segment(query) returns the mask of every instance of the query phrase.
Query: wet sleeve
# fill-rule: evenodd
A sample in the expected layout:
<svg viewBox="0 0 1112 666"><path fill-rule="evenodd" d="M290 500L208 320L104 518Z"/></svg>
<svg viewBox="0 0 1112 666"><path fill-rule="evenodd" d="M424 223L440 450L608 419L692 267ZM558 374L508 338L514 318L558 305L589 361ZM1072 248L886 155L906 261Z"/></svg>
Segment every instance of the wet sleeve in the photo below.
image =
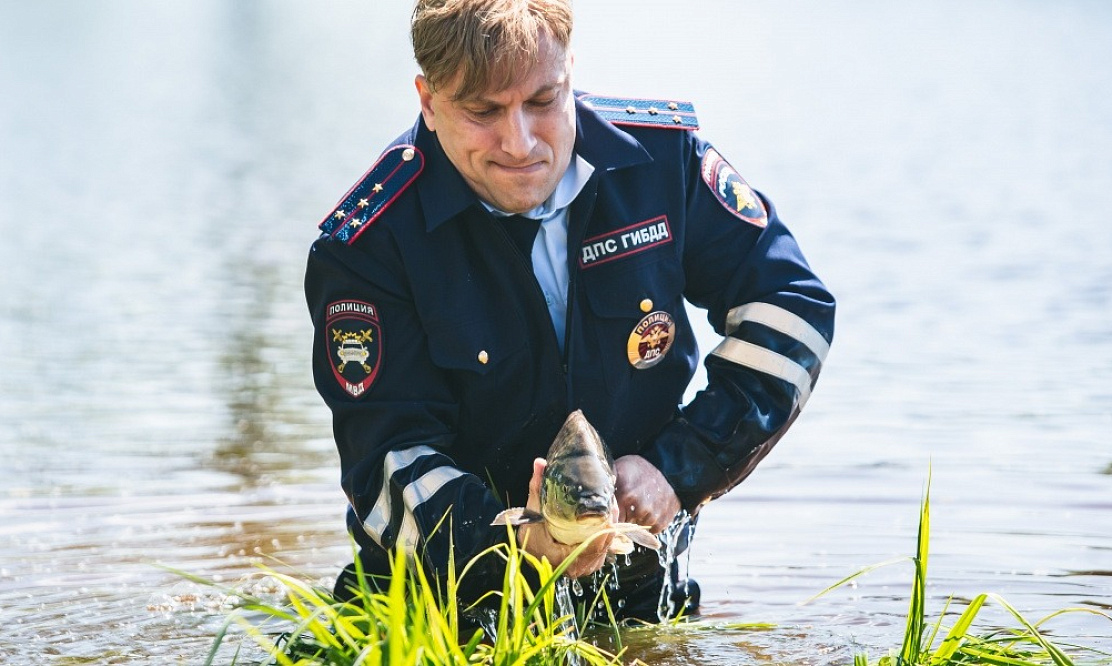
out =
<svg viewBox="0 0 1112 666"><path fill-rule="evenodd" d="M675 490L684 508L690 512L742 482L782 437L810 397L833 337L835 300L809 266L798 245L768 199L752 189L713 148L693 136L687 157L687 220L684 259L687 299L706 311L713 329L724 338L704 359L709 385L678 413L641 454L662 471Z"/></svg>
<svg viewBox="0 0 1112 666"><path fill-rule="evenodd" d="M458 406L440 370L430 360L428 344L396 253L390 251L388 234L370 234L358 244L377 243L375 253L322 237L310 250L305 281L306 298L314 326L313 371L317 390L332 411L334 434L341 462L341 484L363 533L356 540L387 550L401 547L410 558L421 558L432 571L445 573L452 554L458 568L488 546L506 538L506 531L489 525L502 506L479 477L459 469L447 453L453 442Z"/></svg>

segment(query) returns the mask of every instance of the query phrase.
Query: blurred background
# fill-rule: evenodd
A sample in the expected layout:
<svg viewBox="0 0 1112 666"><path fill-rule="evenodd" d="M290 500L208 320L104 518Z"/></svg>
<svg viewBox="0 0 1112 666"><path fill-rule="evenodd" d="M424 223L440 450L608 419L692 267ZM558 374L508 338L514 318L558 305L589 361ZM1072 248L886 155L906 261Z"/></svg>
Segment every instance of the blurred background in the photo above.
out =
<svg viewBox="0 0 1112 666"><path fill-rule="evenodd" d="M771 198L840 304L836 341L814 396L794 429L748 481L704 511L689 562L711 620L776 623L772 632L711 631L636 653L651 663L850 663L857 649L880 655L899 643L912 573L910 564L884 568L805 606L799 603L864 566L914 552L920 504L930 478L932 509L928 613L936 618L947 598L998 591L1032 620L1067 606L1112 611L1112 69L1112 5L1098 1L783 2L739 0L580 0L577 4L575 87L597 93L692 100L706 136L751 184ZM417 114L407 30L411 2L46 0L0 3L0 472L0 661L7 663L200 663L224 617L224 598L161 566L240 586L271 555L324 585L350 556L328 411L313 390L309 362L312 331L300 289L305 257L320 218ZM1071 614L1046 625L1052 637L1112 651L1112 622ZM699 344L705 352L717 343L705 326ZM985 618L1015 624L1002 611Z"/></svg>

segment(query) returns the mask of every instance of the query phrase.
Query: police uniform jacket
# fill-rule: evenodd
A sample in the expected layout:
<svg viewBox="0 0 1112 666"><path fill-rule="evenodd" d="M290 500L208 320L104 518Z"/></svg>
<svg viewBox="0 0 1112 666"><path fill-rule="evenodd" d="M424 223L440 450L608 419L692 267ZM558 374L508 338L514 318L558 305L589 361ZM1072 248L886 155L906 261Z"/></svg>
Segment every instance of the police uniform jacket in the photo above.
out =
<svg viewBox="0 0 1112 666"><path fill-rule="evenodd" d="M315 328L313 363L316 386L332 412L352 530L367 561L386 563L385 552L397 545L443 572L452 543L458 565L507 534L490 521L507 506L524 506L534 457L543 457L568 413L581 408L616 457L638 453L660 469L689 513L742 481L780 438L811 392L833 333L834 300L809 266L769 200L752 190L714 148L696 134L690 105L654 108L636 100L578 98L575 151L595 169L570 209L568 223L569 286L565 338L561 347L528 259L463 181L421 119L395 142L327 217L309 255L305 289ZM704 310L723 342L705 358L709 385L686 406L679 406L699 356L684 300Z"/></svg>

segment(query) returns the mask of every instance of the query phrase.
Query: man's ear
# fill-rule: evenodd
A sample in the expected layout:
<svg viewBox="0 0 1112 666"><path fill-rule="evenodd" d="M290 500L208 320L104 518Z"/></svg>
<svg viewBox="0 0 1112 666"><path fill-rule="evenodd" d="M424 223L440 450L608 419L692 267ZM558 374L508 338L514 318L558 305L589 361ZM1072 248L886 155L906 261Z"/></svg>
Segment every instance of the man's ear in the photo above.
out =
<svg viewBox="0 0 1112 666"><path fill-rule="evenodd" d="M414 82L418 93L420 103L421 111L425 124L430 131L435 131L435 112L432 106L432 92L427 80L423 75L417 75Z"/></svg>

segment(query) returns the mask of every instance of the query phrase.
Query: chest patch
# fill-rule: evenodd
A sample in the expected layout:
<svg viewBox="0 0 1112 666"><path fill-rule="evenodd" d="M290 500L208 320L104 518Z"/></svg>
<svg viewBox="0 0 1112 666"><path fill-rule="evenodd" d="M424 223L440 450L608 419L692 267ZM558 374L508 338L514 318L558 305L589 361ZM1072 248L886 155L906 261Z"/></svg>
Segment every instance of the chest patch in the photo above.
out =
<svg viewBox="0 0 1112 666"><path fill-rule="evenodd" d="M373 304L352 300L334 302L328 305L324 332L329 360L335 379L343 390L353 397L361 397L373 383L378 373L382 354L382 333L377 309Z"/></svg>
<svg viewBox="0 0 1112 666"><path fill-rule="evenodd" d="M662 215L630 226L586 239L580 248L579 261L580 268L587 268L613 261L668 243L673 242L672 233L666 217Z"/></svg>
<svg viewBox="0 0 1112 666"><path fill-rule="evenodd" d="M702 160L701 171L703 180L714 193L717 199L732 213L739 218L749 223L762 228L767 226L767 214L763 203L746 182L720 154L712 148L708 148Z"/></svg>

